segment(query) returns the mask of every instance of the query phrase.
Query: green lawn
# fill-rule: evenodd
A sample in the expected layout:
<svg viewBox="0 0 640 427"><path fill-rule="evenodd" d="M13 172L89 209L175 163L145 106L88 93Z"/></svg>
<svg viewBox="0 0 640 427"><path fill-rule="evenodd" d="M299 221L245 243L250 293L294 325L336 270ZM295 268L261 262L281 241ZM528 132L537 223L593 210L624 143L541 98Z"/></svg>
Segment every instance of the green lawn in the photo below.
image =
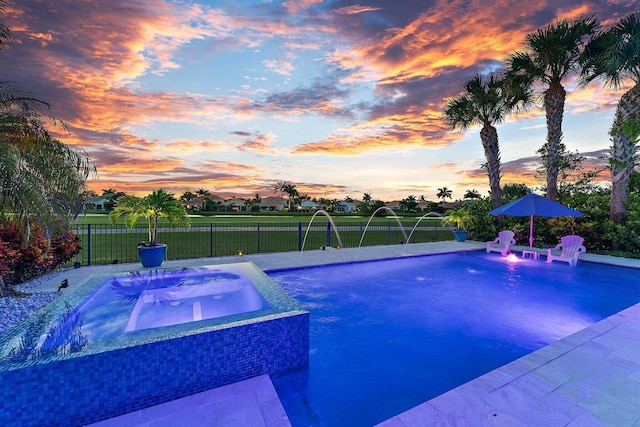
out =
<svg viewBox="0 0 640 427"><path fill-rule="evenodd" d="M158 242L168 244L167 259L182 259L236 255L241 249L245 254L298 251L304 242L303 250L317 249L326 245L335 247L339 245L338 237L324 214L317 215L309 226L311 215L295 215L277 214L273 215L220 215L208 217L192 216L192 226L190 230L165 228L161 226L158 236ZM121 263L137 261L137 243L148 240L146 223L141 221L134 230L126 229L122 223L111 225L106 215L79 216L73 230L81 237L83 250L75 260L85 265L109 264L116 260ZM358 247L362 240L362 246L398 244L406 241L420 217L409 217L397 218L375 217L366 228L369 218L352 216L331 216L343 247ZM411 236L410 243L452 240L451 230L442 229L440 218L431 217L420 220L419 226Z"/></svg>
<svg viewBox="0 0 640 427"><path fill-rule="evenodd" d="M297 213L293 214L283 213L227 213L229 214L221 213L209 216L190 215L192 224L227 223L285 223L300 222L307 223L312 219L312 214L303 214ZM87 215L81 215L75 220L75 224L110 224L108 214L89 214ZM361 216L353 214L331 214L331 219L335 222L351 222L358 223L363 222L366 224L369 220L371 216ZM390 220L397 221L394 217L387 215L373 217L370 223L382 222L386 222ZM414 225L421 216L398 216L399 220L404 223L412 222ZM434 217L426 217L420 222L435 223L440 223L440 218ZM313 222L327 222L327 218L321 213L314 218ZM122 218L117 223L124 224Z"/></svg>

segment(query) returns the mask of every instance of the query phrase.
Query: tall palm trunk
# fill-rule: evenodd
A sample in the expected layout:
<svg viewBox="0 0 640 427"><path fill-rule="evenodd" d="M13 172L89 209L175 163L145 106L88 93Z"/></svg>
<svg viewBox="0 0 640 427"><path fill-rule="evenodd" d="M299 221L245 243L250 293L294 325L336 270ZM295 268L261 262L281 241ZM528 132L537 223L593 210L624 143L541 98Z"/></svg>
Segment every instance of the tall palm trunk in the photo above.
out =
<svg viewBox="0 0 640 427"><path fill-rule="evenodd" d="M486 167L489 179L492 201L494 209L500 207L502 203L500 182L501 164L499 146L498 136L496 128L489 124L485 124L480 133L481 140L484 148L485 156L487 160Z"/></svg>
<svg viewBox="0 0 640 427"><path fill-rule="evenodd" d="M560 82L552 82L549 86L544 95L544 106L546 114L547 128L547 134L546 153L547 157L545 167L547 174L547 198L555 201L557 197L557 185L560 163L560 146L563 135L562 130L562 124L566 95L566 91Z"/></svg>
<svg viewBox="0 0 640 427"><path fill-rule="evenodd" d="M629 195L629 181L635 165L636 145L638 135L633 135L633 131L624 128L630 123L640 123L640 84L637 84L622 96L618 104L614 121L611 131L611 137L612 143L610 155L610 169L612 186L611 193L610 217L616 224L625 224L627 215L627 209L625 203Z"/></svg>

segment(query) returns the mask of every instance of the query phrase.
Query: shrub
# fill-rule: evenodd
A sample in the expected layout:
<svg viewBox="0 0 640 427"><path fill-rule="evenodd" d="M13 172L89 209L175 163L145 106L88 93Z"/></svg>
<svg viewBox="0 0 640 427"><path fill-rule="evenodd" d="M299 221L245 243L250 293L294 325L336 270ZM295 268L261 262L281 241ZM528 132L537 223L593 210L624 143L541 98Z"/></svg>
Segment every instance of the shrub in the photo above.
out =
<svg viewBox="0 0 640 427"><path fill-rule="evenodd" d="M19 226L16 222L10 221L0 225L0 275L5 283L18 284L48 272L69 261L81 251L80 238L70 231L64 234L56 235L48 239L43 229L36 224L32 222L32 237L30 245L25 248L21 248L21 232Z"/></svg>

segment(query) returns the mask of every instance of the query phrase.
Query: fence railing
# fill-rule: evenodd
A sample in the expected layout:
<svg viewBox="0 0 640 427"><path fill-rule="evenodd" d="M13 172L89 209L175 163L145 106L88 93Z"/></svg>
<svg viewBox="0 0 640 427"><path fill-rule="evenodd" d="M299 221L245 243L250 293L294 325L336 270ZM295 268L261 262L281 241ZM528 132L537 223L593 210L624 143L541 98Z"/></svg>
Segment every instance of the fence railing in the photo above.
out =
<svg viewBox="0 0 640 427"><path fill-rule="evenodd" d="M304 222L280 223L222 223L195 224L188 230L181 228L160 227L158 234L158 242L167 244L167 260L184 259L235 255L240 251L246 254L296 251L318 249L323 246L337 246L341 243L343 247L354 247L363 246L403 244L410 235L410 243L451 240L453 236L450 228L418 224L414 229L415 223L402 223L391 221L371 223L367 228L366 223L335 223L335 228L330 222L309 224ZM73 230L81 238L82 250L73 261L82 265L97 265L132 262L138 261L137 243L148 240L147 228L128 229L120 224L77 224Z"/></svg>

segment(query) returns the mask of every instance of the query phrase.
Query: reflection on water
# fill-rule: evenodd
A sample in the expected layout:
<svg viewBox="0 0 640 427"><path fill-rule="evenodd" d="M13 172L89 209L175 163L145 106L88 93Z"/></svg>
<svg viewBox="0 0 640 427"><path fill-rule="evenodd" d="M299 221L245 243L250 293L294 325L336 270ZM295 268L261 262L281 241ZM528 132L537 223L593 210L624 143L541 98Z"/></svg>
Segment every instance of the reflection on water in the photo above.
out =
<svg viewBox="0 0 640 427"><path fill-rule="evenodd" d="M22 335L18 336L4 357L0 357L6 361L19 363L34 358L44 358L65 355L78 352L88 345L88 338L82 331L84 316L79 310L65 303L66 311L62 319L49 329L52 314L42 317L36 322L31 324Z"/></svg>
<svg viewBox="0 0 640 427"><path fill-rule="evenodd" d="M59 306L64 303L63 310L56 311L53 305L28 321L22 332L15 335L0 347L0 361L19 363L32 359L40 359L71 354L80 352L89 345L105 338L116 338L139 330L157 328L217 318L264 309L270 307L248 278L230 271L215 268L183 269L173 270L136 271L106 278L95 287L80 303L71 305L66 301L53 301ZM67 293L63 298L70 298L72 294Z"/></svg>

